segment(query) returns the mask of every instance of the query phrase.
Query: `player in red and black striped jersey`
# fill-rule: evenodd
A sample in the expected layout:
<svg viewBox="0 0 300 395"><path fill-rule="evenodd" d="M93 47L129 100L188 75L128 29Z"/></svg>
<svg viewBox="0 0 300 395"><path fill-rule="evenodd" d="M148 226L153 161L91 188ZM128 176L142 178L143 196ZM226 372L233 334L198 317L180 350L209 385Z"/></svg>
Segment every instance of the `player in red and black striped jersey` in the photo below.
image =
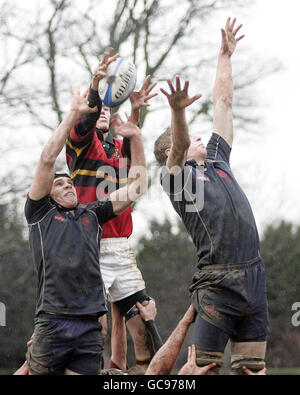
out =
<svg viewBox="0 0 300 395"><path fill-rule="evenodd" d="M98 113L85 115L73 129L66 143L66 149L67 161L71 177L76 188L78 197L80 203L87 203L104 197L127 183L127 175L130 164L130 141L125 138L121 140L113 137L110 133L111 109L102 104L98 92L99 81L104 78L108 65L116 59L119 54L112 56L112 48L105 55L95 71L88 94L88 102L90 107L98 106ZM136 263L135 255L129 245L128 240L132 232L132 223L131 208L129 208L119 216L109 221L103 227L101 246L101 272L109 300L117 306L121 314L125 319L134 343L137 365L147 368L153 354L148 340L147 331L137 309L133 308L137 302L144 303L150 299L146 292L144 281ZM140 91L133 93L130 98L132 108L130 120L137 125L139 120L139 111L141 107L149 106L148 101L157 94L150 93L156 84L148 86L150 77L148 75Z"/></svg>

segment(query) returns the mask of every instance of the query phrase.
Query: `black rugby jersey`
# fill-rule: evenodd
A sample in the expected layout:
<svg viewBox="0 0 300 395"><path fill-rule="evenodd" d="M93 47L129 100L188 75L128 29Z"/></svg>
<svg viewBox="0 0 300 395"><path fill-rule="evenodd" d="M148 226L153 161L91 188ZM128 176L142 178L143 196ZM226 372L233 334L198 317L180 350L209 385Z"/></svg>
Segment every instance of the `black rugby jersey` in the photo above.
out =
<svg viewBox="0 0 300 395"><path fill-rule="evenodd" d="M171 176L165 166L161 171L161 181L163 188L168 195L175 210L181 218L197 249L198 267L211 264L241 264L260 258L258 233L252 210L248 200L235 178L230 167L230 158L231 148L220 135L214 132L207 146L208 155L204 165L199 167L195 161L188 161L185 165L184 170L177 176Z"/></svg>
<svg viewBox="0 0 300 395"><path fill-rule="evenodd" d="M107 311L103 286L99 263L99 246L103 223L115 217L113 210L112 203L109 199L78 206L75 210L75 215L62 209L51 203L49 194L40 200L35 201L27 197L25 208L25 214L29 227L29 242L33 257L34 264L38 274L38 290L36 306L36 316L41 312L69 315L84 315L97 313L102 316Z"/></svg>

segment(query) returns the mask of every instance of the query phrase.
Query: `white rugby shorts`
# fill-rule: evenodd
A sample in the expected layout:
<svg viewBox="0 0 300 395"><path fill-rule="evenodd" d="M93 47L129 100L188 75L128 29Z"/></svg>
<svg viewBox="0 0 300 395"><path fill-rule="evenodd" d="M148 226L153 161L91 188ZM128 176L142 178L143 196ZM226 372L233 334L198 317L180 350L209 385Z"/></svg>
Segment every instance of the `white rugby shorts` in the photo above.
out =
<svg viewBox="0 0 300 395"><path fill-rule="evenodd" d="M100 268L107 296L110 302L115 302L126 298L141 290L145 289L145 284L140 271L137 266L135 255L129 244L128 238L103 238L100 243Z"/></svg>

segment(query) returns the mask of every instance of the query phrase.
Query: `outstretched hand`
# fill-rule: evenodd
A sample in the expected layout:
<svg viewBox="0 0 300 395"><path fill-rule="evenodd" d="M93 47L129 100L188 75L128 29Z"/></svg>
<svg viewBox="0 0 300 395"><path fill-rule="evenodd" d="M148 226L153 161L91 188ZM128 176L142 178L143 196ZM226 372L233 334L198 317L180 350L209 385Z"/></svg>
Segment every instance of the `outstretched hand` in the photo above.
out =
<svg viewBox="0 0 300 395"><path fill-rule="evenodd" d="M195 345L193 345L188 347L188 358L186 363L181 369L178 374L179 375L206 375L209 371L211 369L217 365L213 363L203 367L199 367L196 362L196 349Z"/></svg>
<svg viewBox="0 0 300 395"><path fill-rule="evenodd" d="M189 85L189 81L185 81L184 87L182 90L181 86L180 77L176 75L176 90L174 87L171 80L167 78L167 82L168 84L170 89L170 93L161 88L161 92L166 96L169 102L171 108L175 111L179 111L184 109L189 106L197 100L203 95L199 94L198 94L190 98L188 94Z"/></svg>
<svg viewBox="0 0 300 395"><path fill-rule="evenodd" d="M228 18L226 23L225 30L221 28L222 36L222 40L221 53L223 54L227 54L231 57L235 50L237 43L245 37L245 35L243 35L238 38L236 38L237 32L241 29L243 25L242 24L238 26L235 30L233 30L236 22L236 18L235 17L231 23L231 18Z"/></svg>
<svg viewBox="0 0 300 395"><path fill-rule="evenodd" d="M145 80L140 90L138 91L134 91L130 96L130 100L132 108L133 111L138 110L142 107L148 107L151 105L147 102L150 100L154 97L158 95L157 93L150 94L153 89L157 84L157 82L152 83L148 88L148 85L151 77L152 76L148 75Z"/></svg>
<svg viewBox="0 0 300 395"><path fill-rule="evenodd" d="M98 107L96 106L92 108L89 107L87 101L87 92L83 95L81 97L80 92L80 88L79 86L75 92L72 86L70 89L71 91L72 98L71 107L71 111L77 113L78 117L80 117L85 114L94 113L98 112Z"/></svg>
<svg viewBox="0 0 300 395"><path fill-rule="evenodd" d="M103 57L99 64L95 70L93 75L92 86L93 90L98 90L99 82L102 79L106 77L107 67L119 57L119 53L115 54L116 55L111 56L114 50L115 49L111 48L106 52L105 52Z"/></svg>
<svg viewBox="0 0 300 395"><path fill-rule="evenodd" d="M118 113L114 113L112 119L112 125L116 133L124 138L128 138L129 139L135 135L136 135L140 134L140 130L136 124L130 120L126 113L127 118L127 122L122 121Z"/></svg>

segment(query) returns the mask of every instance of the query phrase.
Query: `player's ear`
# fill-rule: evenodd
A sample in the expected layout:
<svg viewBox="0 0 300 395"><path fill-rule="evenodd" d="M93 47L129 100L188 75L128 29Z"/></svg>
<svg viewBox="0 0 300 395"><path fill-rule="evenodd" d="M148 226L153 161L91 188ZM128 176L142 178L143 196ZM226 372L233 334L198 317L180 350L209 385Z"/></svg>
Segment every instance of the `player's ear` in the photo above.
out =
<svg viewBox="0 0 300 395"><path fill-rule="evenodd" d="M165 155L168 157L170 152L170 148L167 148L165 151Z"/></svg>

